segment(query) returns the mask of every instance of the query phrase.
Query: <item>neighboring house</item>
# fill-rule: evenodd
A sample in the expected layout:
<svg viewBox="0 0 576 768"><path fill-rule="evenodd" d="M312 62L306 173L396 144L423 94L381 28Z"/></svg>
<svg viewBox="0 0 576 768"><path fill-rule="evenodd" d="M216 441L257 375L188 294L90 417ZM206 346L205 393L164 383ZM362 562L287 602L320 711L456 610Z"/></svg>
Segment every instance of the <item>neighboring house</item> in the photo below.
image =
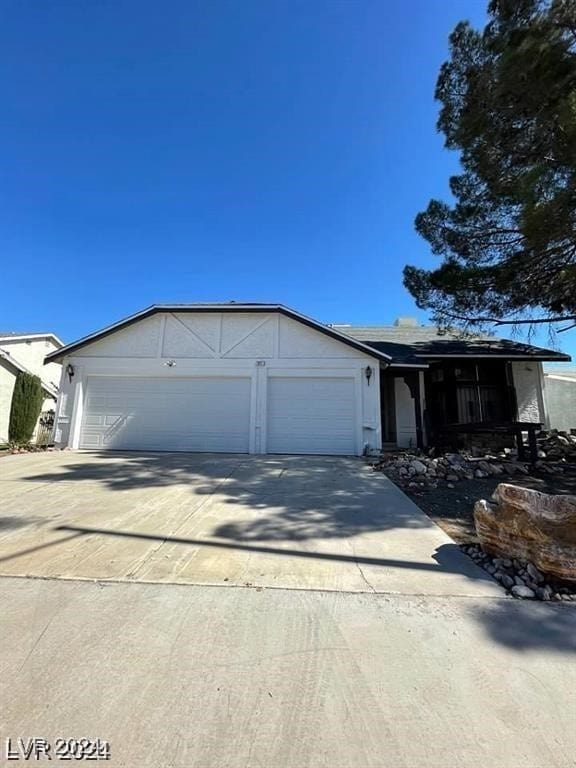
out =
<svg viewBox="0 0 576 768"><path fill-rule="evenodd" d="M30 333L0 332L0 443L7 443L8 437L10 412L13 392L16 379L19 372L31 373L41 378L45 396L42 412L55 409L61 372L59 363L54 362L44 365L46 355L61 348L64 344L52 333Z"/></svg>
<svg viewBox="0 0 576 768"><path fill-rule="evenodd" d="M541 361L570 359L563 354L518 343L485 338L466 341L403 321L393 328L359 328L324 325L279 304L221 304L155 305L48 355L46 361L63 363L55 435L57 445L88 449L166 450L262 453L360 454L379 450L385 442L406 446L425 445L443 422L516 419L544 421Z"/></svg>
<svg viewBox="0 0 576 768"><path fill-rule="evenodd" d="M544 391L550 429L565 431L576 429L576 368L561 369L557 368L544 369L544 378L545 384Z"/></svg>

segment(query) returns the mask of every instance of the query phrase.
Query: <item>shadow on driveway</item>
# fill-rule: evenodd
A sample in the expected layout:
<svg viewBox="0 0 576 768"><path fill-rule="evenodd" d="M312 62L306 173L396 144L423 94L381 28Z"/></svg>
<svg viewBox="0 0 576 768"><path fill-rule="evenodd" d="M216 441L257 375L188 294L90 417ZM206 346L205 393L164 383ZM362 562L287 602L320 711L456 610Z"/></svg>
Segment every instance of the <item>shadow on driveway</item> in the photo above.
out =
<svg viewBox="0 0 576 768"><path fill-rule="evenodd" d="M440 570L456 573L462 573L460 558L461 550L454 544L443 545L437 549L433 557L436 563L426 563L387 558L377 558L365 556L270 547L271 546L259 546L248 544L185 538L173 536L165 536L128 531L110 530L98 528L86 528L75 526L61 525L54 530L71 533L75 536L92 535L98 535L156 541L164 543L186 545L198 548L203 547L214 548L226 550L236 550L260 554L268 554L292 557L324 560L364 565L403 568L413 570L426 570L436 572Z"/></svg>
<svg viewBox="0 0 576 768"><path fill-rule="evenodd" d="M522 601L511 599L499 601L489 601L473 612L474 617L482 626L493 641L516 651L527 652L539 650L546 650L561 653L576 653L576 604L551 604L534 601Z"/></svg>
<svg viewBox="0 0 576 768"><path fill-rule="evenodd" d="M135 531L118 519L112 524L92 525L95 516L89 506L77 508L53 530L60 537L5 556L7 561L41 549L75 546L74 540L101 539L103 558L107 558L105 540L149 541L155 553L163 544L180 545L198 553L244 553L305 561L348 564L367 569L362 575L369 586L381 592L409 583L416 589L406 589L406 599L413 599L437 574L462 575L461 585L484 578L493 581L453 544L442 542L445 538L427 516L384 477L365 468L360 460L325 457L250 457L221 455L102 452L54 458L45 471L19 478L32 483L62 484L63 499L75 483L93 488L95 492L149 491L170 494L175 487L182 516L168 526L160 514L152 532ZM498 592L470 604L470 612L496 644L521 652L548 650L564 654L576 651L576 606L514 601ZM206 528L200 527L201 537L180 527L180 522L206 513L202 497L217 496L217 505L230 505L206 514ZM22 524L18 515L4 517L6 533L31 522L33 509L22 508ZM368 533L363 552L356 553L356 538ZM134 493L134 509L145 504L141 493ZM109 500L104 495L99 503L107 510ZM452 594L445 594L446 600L459 599ZM381 539L369 534L386 533ZM300 546L308 540L317 540L307 546ZM35 515L33 523L43 520Z"/></svg>
<svg viewBox="0 0 576 768"><path fill-rule="evenodd" d="M43 483L96 483L111 491L125 491L133 489L167 489L177 485L189 486L191 494L208 496L217 492L223 503L261 513L256 519L240 520L229 519L214 528L211 536L237 541L302 541L307 539L348 538L365 532L407 528L428 528L433 525L430 519L385 477L364 468L362 460L312 456L252 457L206 454L119 453L107 451L90 453L85 461L59 464L53 471L23 477L25 481Z"/></svg>

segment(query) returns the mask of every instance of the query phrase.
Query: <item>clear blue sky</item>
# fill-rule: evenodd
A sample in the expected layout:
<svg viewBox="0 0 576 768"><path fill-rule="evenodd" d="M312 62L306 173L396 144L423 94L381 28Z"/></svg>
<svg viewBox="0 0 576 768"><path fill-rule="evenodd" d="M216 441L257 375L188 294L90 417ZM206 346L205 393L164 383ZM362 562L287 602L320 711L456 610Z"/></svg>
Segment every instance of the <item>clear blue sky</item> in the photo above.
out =
<svg viewBox="0 0 576 768"><path fill-rule="evenodd" d="M419 314L400 281L404 263L433 264L427 245L414 233L413 218L432 196L447 196L447 177L457 168L457 156L446 152L435 128L437 108L432 96L439 67L447 55L447 36L459 19L466 18L482 26L486 0L153 0L5 0L0 7L1 120L0 125L0 248L3 285L0 328L54 331L67 342L153 303L222 300L279 301L326 322L389 323L399 314Z"/></svg>

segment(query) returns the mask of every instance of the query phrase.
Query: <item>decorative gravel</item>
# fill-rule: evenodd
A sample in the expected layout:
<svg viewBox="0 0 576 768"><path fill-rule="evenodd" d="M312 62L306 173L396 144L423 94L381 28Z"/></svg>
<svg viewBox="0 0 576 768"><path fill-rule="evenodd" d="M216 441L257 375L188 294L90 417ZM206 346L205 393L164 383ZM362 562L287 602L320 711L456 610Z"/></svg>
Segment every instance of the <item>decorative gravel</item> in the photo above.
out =
<svg viewBox="0 0 576 768"><path fill-rule="evenodd" d="M576 587L556 584L546 580L543 574L531 563L514 559L498 557L493 557L485 553L478 544L461 545L460 548L495 579L500 583L507 593L518 599L526 599L561 602L576 602Z"/></svg>

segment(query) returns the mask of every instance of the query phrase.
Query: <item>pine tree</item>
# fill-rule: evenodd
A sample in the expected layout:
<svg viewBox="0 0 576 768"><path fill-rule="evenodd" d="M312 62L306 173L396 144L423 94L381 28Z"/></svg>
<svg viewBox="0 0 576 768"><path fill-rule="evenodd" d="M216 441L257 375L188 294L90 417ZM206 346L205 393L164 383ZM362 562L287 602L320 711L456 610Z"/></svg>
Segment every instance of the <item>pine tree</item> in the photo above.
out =
<svg viewBox="0 0 576 768"><path fill-rule="evenodd" d="M429 309L441 324L517 323L571 321L569 327L576 327L576 85L576 0L492 0L488 7L489 21L482 33L461 21L450 36L450 59L441 68L435 95L442 104L438 124L447 148L459 150L463 172L449 180L454 203L433 200L416 218L416 230L429 242L433 252L443 258L441 265L432 271L405 266L404 283L420 307Z"/></svg>

